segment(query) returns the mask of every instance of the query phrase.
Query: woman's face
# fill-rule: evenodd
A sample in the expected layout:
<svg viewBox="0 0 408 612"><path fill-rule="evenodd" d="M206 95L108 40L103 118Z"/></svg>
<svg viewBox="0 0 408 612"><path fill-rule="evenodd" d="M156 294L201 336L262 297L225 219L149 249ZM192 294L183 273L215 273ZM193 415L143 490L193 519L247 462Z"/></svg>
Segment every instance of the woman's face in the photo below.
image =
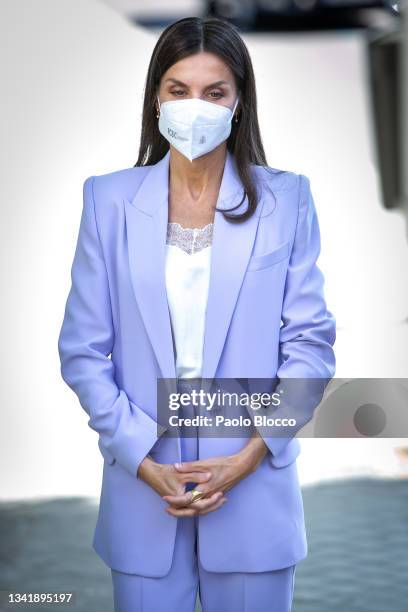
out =
<svg viewBox="0 0 408 612"><path fill-rule="evenodd" d="M200 98L209 102L233 108L238 94L233 73L224 61L215 54L207 52L199 52L175 63L163 74L158 92L160 103L174 100L192 98Z"/></svg>

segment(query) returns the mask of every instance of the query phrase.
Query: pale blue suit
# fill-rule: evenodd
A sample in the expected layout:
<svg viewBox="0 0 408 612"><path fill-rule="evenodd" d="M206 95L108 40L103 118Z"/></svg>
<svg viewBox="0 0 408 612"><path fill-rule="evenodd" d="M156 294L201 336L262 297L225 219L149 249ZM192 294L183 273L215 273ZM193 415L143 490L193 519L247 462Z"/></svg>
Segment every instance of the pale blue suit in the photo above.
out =
<svg viewBox="0 0 408 612"><path fill-rule="evenodd" d="M177 528L182 542L181 522L190 530L194 521L182 521L164 512L167 503L135 474L141 461L149 453L160 463L171 463L196 454L201 458L236 453L249 441L245 438L202 438L198 448L182 449L180 438L158 438L156 422L157 377L176 378L173 342L165 285L164 264L168 206L169 152L153 166L134 167L86 179L84 186L84 204L72 272L72 282L58 344L63 379L74 390L89 418L88 425L99 434L99 447L105 460L99 511L93 542L94 550L114 572L159 578L171 571ZM215 215L203 358L203 377L270 378L320 378L329 380L335 373L335 319L325 304L323 275L316 262L321 248L318 219L307 176L252 166L261 201L254 215L241 224L231 223L217 210ZM308 555L302 501L295 460L301 450L298 438L264 437L269 451L257 470L228 491L228 502L217 511L197 517L200 567L211 575L228 572L245 573L271 572L291 568ZM239 203L243 192L232 155L228 151L217 206L225 209ZM244 211L247 200L235 212Z"/></svg>

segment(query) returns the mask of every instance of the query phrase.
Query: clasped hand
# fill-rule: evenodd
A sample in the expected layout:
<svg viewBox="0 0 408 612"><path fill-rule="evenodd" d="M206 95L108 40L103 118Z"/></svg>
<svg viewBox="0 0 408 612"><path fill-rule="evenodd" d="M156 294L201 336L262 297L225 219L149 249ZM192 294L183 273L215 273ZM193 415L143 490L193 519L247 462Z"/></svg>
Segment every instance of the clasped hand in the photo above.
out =
<svg viewBox="0 0 408 612"><path fill-rule="evenodd" d="M161 464L156 462L149 457L145 458L140 465L138 474L140 478L144 480L169 504L164 510L175 517L203 515L216 510L226 503L227 498L224 494L241 480L254 471L262 460L268 450L261 437L252 439L240 452L232 455L212 457L204 460L188 461L172 464ZM204 493L203 497L192 504L192 491L186 491L186 483L194 483L200 492Z"/></svg>

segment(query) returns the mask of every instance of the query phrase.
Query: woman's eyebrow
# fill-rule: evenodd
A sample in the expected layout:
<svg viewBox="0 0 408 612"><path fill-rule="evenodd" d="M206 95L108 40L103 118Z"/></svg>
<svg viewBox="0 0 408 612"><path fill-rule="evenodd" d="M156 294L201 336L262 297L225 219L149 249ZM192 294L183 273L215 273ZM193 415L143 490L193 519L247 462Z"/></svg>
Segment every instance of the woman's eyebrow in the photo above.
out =
<svg viewBox="0 0 408 612"><path fill-rule="evenodd" d="M206 89L219 86L224 84L229 85L228 81L222 80L220 80L206 86ZM180 86L182 86L188 88L188 85L177 79L173 78L167 78L164 82L171 81Z"/></svg>
<svg viewBox="0 0 408 612"><path fill-rule="evenodd" d="M224 80L219 80L207 86L207 88L209 88L216 87L222 85L229 85L228 81Z"/></svg>
<svg viewBox="0 0 408 612"><path fill-rule="evenodd" d="M165 82L170 81L174 82L176 84L181 86L188 87L186 84L179 80L174 78L167 78L165 81Z"/></svg>

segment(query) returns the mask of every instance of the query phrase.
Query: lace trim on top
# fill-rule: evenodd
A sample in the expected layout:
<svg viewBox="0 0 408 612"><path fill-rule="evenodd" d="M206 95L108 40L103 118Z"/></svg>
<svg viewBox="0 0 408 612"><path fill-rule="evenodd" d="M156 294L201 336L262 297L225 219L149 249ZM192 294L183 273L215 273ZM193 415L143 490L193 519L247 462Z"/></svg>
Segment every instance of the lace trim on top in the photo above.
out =
<svg viewBox="0 0 408 612"><path fill-rule="evenodd" d="M167 229L166 244L177 246L190 255L210 246L212 243L213 229L214 223L210 223L201 228L185 228L176 222L168 222Z"/></svg>

